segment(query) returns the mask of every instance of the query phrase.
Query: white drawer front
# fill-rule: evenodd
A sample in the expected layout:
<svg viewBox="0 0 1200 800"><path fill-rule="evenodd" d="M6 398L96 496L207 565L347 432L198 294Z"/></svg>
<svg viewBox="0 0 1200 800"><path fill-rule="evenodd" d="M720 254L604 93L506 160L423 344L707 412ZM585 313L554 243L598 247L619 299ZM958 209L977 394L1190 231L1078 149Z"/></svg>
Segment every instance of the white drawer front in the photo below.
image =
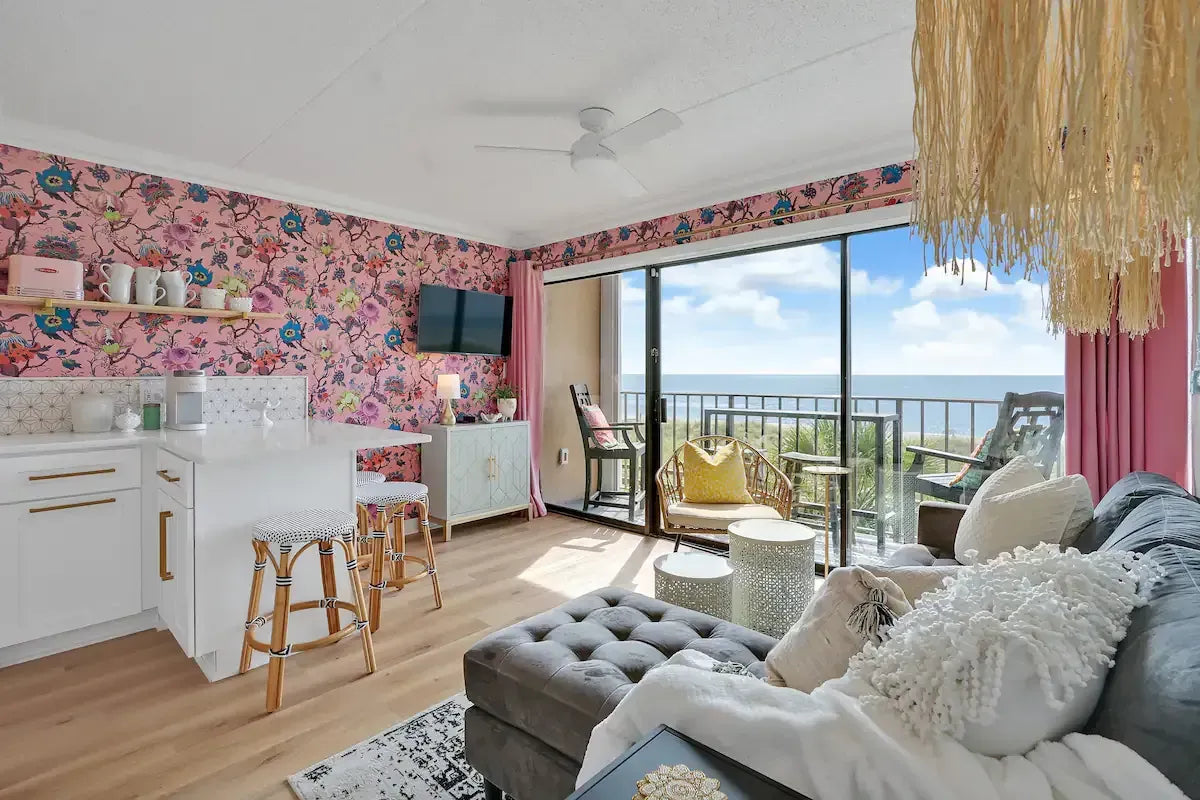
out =
<svg viewBox="0 0 1200 800"><path fill-rule="evenodd" d="M155 481L159 489L186 508L193 508L193 462L186 460L160 448L157 455L156 477Z"/></svg>
<svg viewBox="0 0 1200 800"><path fill-rule="evenodd" d="M18 502L101 492L109 492L141 486L141 450L137 447L121 447L112 449L57 453L44 455L12 457L0 459L0 503Z"/></svg>

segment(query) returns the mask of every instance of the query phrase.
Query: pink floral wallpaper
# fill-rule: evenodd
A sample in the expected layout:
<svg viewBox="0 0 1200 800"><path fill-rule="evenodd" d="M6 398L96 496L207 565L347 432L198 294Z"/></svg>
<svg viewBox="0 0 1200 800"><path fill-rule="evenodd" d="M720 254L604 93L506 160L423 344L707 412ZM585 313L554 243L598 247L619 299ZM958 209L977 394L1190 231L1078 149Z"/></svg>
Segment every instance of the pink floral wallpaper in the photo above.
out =
<svg viewBox="0 0 1200 800"><path fill-rule="evenodd" d="M619 256L763 228L905 202L912 187L913 165L910 161L847 174L814 182L622 226L526 250L523 256L548 269ZM808 208L816 209L810 213L780 218Z"/></svg>
<svg viewBox="0 0 1200 800"><path fill-rule="evenodd" d="M415 304L421 282L506 294L510 251L506 248L240 193L8 146L0 144L0 258L19 253L77 260L85 263L87 298L99 298L97 264L109 261L191 272L194 286L225 287L231 295L252 297L254 310L285 313L283 320L246 321L60 309L52 314L35 314L32 309L0 305L0 376L126 376L201 366L212 374L303 374L308 376L312 417L409 430L436 418L435 375L455 371L462 377L464 399L457 407L471 414L494 406L488 392L504 378L505 358L417 354ZM420 472L414 447L367 453L365 466L411 480ZM0 266L0 289L7 288L6 269Z"/></svg>

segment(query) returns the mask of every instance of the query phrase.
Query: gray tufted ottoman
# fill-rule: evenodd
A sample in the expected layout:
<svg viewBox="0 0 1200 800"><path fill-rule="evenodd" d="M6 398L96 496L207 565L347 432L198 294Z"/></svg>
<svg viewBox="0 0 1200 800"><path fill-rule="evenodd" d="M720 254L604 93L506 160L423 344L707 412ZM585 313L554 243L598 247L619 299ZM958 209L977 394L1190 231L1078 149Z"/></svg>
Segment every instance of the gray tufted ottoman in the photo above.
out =
<svg viewBox="0 0 1200 800"><path fill-rule="evenodd" d="M776 640L743 627L620 588L610 587L574 599L554 609L486 636L464 655L465 691L474 706L466 712L466 758L488 781L518 800L558 800L571 794L593 726L606 717L648 670L684 648L701 651L717 659L750 665L754 674L763 675L763 660Z"/></svg>

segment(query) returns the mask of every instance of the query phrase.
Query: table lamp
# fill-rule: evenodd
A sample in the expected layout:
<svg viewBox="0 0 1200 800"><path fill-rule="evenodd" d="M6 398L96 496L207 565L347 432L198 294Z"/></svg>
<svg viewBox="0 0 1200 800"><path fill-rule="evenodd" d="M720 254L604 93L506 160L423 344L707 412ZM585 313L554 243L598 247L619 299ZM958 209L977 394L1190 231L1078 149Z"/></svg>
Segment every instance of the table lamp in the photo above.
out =
<svg viewBox="0 0 1200 800"><path fill-rule="evenodd" d="M452 401L460 396L460 380L458 374L438 374L437 379L436 394L438 398L444 400L444 407L440 424L450 426L455 424L455 418L452 408Z"/></svg>

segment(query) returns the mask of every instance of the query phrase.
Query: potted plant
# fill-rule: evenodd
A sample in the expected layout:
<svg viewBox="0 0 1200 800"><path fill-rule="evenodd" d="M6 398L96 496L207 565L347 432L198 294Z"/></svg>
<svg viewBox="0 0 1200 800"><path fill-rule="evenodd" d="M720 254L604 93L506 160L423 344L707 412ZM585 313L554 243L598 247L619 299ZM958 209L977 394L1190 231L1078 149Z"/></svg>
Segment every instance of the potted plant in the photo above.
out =
<svg viewBox="0 0 1200 800"><path fill-rule="evenodd" d="M505 421L511 421L515 415L517 407L517 400L518 392L515 386L508 384L501 384L493 391L493 395L496 400L498 410Z"/></svg>

